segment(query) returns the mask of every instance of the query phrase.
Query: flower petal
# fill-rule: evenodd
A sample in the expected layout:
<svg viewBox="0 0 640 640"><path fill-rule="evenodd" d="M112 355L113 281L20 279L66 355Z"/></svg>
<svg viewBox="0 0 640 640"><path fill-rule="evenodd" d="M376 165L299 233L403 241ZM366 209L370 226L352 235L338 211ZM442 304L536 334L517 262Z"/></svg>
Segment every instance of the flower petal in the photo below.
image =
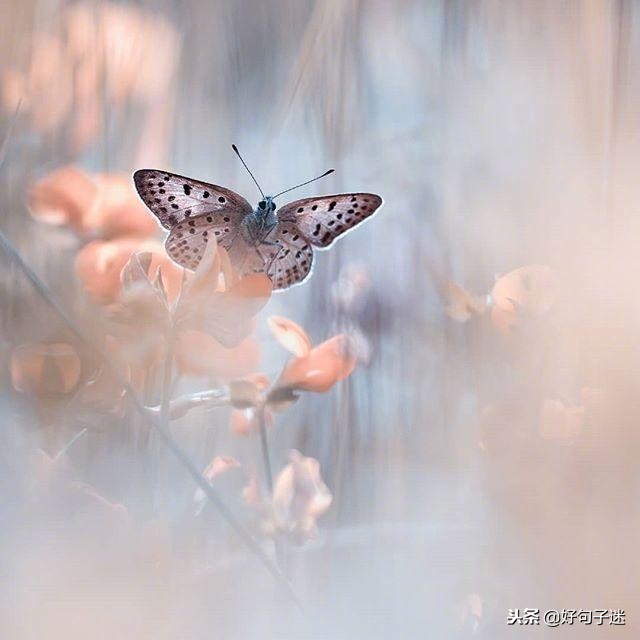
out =
<svg viewBox="0 0 640 640"><path fill-rule="evenodd" d="M56 170L35 183L29 190L27 206L32 216L42 222L53 225L68 225L77 231L82 231L86 214L97 195L97 186L88 174L73 166L67 166Z"/></svg>
<svg viewBox="0 0 640 640"><path fill-rule="evenodd" d="M275 387L280 388L284 387L319 392L328 391L335 383L348 377L353 371L357 363L357 358L351 344L350 337L345 334L339 334L312 349L307 356L294 359L286 365Z"/></svg>
<svg viewBox="0 0 640 640"><path fill-rule="evenodd" d="M75 388L80 378L81 370L81 361L75 349L72 345L64 343L32 343L19 345L13 349L11 356L10 369L13 386L18 391L24 393L49 394L67 394Z"/></svg>
<svg viewBox="0 0 640 640"><path fill-rule="evenodd" d="M291 320L281 316L272 315L268 318L267 323L272 333L281 345L296 356L301 357L305 356L310 352L312 345L310 338L303 328Z"/></svg>
<svg viewBox="0 0 640 640"><path fill-rule="evenodd" d="M251 373L258 365L260 358L260 347L256 340L250 337L241 342L237 347L229 348L224 347L213 337L205 332L194 330L186 330L179 333L176 351L176 359L183 373L198 376L211 376L228 381L244 377Z"/></svg>
<svg viewBox="0 0 640 640"><path fill-rule="evenodd" d="M217 477L229 470L235 468L240 468L240 463L235 458L228 456L215 456L206 468L203 473L204 478L210 483Z"/></svg>

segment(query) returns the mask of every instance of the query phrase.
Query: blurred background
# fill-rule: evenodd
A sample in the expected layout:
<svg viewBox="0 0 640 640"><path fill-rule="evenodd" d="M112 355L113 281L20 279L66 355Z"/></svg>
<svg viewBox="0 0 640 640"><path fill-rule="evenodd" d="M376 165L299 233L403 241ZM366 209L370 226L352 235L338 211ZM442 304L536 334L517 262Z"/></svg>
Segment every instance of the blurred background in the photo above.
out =
<svg viewBox="0 0 640 640"><path fill-rule="evenodd" d="M291 448L317 460L333 500L312 539L280 548L256 529L241 491L247 478L224 474L217 483L224 500L277 562L305 606L302 615L214 509L198 506L194 483L111 385L95 386L100 366L11 262L0 255L1 416L0 634L4 638L377 638L636 637L638 596L640 307L634 292L638 270L640 131L637 106L640 5L634 0L289 0L98 2L11 0L0 5L1 134L11 131L0 176L0 228L85 332L129 365L141 355L110 344L104 318L118 298L120 269L134 250L149 250L168 272L163 233L135 195L130 176L138 168L159 168L226 186L257 202L256 187L229 148L235 142L266 192L276 192L334 167L337 173L291 196L358 191L378 192L386 202L378 214L317 257L312 279L271 297L244 352L230 354L195 337L179 346L175 395L208 389L255 371L276 378L287 356L271 336L265 318L276 313L303 326L314 345L344 331L358 344L356 371L325 393L306 393L267 427L274 472L287 465ZM201 471L217 456L233 456L248 474L263 475L258 435L243 435L228 407L192 411L171 423L172 434ZM626 610L626 626L609 624L507 625L508 609ZM146 360L135 384L148 406L160 403L160 368Z"/></svg>

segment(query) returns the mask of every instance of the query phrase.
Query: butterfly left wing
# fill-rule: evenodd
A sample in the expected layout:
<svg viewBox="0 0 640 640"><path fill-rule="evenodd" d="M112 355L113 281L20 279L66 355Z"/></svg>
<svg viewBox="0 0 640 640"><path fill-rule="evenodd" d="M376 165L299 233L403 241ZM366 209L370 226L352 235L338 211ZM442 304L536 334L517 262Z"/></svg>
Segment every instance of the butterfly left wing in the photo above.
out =
<svg viewBox="0 0 640 640"><path fill-rule="evenodd" d="M233 222L236 227L245 215L252 211L252 207L243 197L229 189L168 172L150 169L143 169L135 172L133 177L137 192L143 201L164 227L170 230L186 219L208 214L224 222ZM226 216L229 220L223 220Z"/></svg>
<svg viewBox="0 0 640 640"><path fill-rule="evenodd" d="M207 243L212 237L217 241L218 245L230 251L234 245L242 241L239 235L239 223L234 223L234 218L226 213L216 215L212 213L198 216L194 218L186 218L174 226L166 240L165 245L167 252L172 259L183 267L194 270L202 258Z"/></svg>
<svg viewBox="0 0 640 640"><path fill-rule="evenodd" d="M294 223L310 243L317 247L324 248L330 246L335 239L372 215L382 205L382 199L378 195L367 193L350 193L308 198L299 200L284 205L278 211L278 220Z"/></svg>

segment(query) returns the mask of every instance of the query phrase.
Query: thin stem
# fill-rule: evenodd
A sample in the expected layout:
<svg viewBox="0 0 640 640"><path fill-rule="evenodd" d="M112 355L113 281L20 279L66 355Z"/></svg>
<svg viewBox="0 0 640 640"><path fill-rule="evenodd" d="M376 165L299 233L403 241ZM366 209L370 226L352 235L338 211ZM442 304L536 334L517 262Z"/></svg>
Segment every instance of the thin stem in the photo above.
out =
<svg viewBox="0 0 640 640"><path fill-rule="evenodd" d="M54 461L58 460L61 456L65 455L78 440L87 433L87 428L83 428L70 439L54 457Z"/></svg>
<svg viewBox="0 0 640 640"><path fill-rule="evenodd" d="M163 442L221 515L234 530L246 547L256 556L286 594L302 612L302 604L286 578L274 564L259 544L238 520L222 500L216 491L204 478L186 454L172 438L160 421L149 413L128 380L122 376L113 362L84 332L57 300L49 288L25 262L5 234L0 230L0 247L12 262L23 272L34 288L63 321L67 324L72 333L91 351L97 355L107 366L112 374L130 398L134 407L149 427L156 431Z"/></svg>
<svg viewBox="0 0 640 640"><path fill-rule="evenodd" d="M176 332L173 323L167 331L166 340L166 351L164 363L163 376L161 394L160 423L165 430L169 428L171 400L173 387L172 382L172 375L175 345Z"/></svg>
<svg viewBox="0 0 640 640"><path fill-rule="evenodd" d="M259 429L264 470L270 499L273 499L273 479L267 435L265 409L263 405L257 409L257 417ZM278 536L274 538L274 546L276 561L279 568L287 576L287 566L285 550L283 540Z"/></svg>
<svg viewBox="0 0 640 640"><path fill-rule="evenodd" d="M259 428L264 469L268 489L270 496L273 492L273 480L268 443L266 428L265 411L264 407L259 407L257 410L257 416Z"/></svg>

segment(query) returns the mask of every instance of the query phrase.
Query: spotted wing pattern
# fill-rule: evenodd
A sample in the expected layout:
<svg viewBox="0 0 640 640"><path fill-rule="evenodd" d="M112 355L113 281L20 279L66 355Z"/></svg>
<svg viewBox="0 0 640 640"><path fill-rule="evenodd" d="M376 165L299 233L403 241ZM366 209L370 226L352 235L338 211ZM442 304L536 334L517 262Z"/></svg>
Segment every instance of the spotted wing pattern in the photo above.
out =
<svg viewBox="0 0 640 640"><path fill-rule="evenodd" d="M165 243L165 248L172 259L180 265L194 271L203 256L207 241L213 236L219 245L230 251L236 240L243 243L239 233L239 225L230 212L223 212L203 214L193 218L185 218L173 227Z"/></svg>
<svg viewBox="0 0 640 640"><path fill-rule="evenodd" d="M284 289L302 281L307 277L311 270L313 258L313 251L311 246L295 223L280 220L276 227L269 236L268 240L278 243L279 247L274 257L267 267L267 273L273 282L275 289Z"/></svg>
<svg viewBox="0 0 640 640"><path fill-rule="evenodd" d="M367 193L350 193L308 198L288 203L279 209L278 216L279 220L295 223L299 229L309 242L315 246L323 248L330 246L335 239L372 215L382 205L382 200L378 195Z"/></svg>
<svg viewBox="0 0 640 640"><path fill-rule="evenodd" d="M232 226L237 227L244 216L252 211L252 207L243 197L228 189L164 171L144 169L134 172L134 181L137 191L144 202L159 220L164 227L171 230L178 224L189 218L193 218L206 214L212 215L218 225L218 217L223 215L230 218Z"/></svg>

